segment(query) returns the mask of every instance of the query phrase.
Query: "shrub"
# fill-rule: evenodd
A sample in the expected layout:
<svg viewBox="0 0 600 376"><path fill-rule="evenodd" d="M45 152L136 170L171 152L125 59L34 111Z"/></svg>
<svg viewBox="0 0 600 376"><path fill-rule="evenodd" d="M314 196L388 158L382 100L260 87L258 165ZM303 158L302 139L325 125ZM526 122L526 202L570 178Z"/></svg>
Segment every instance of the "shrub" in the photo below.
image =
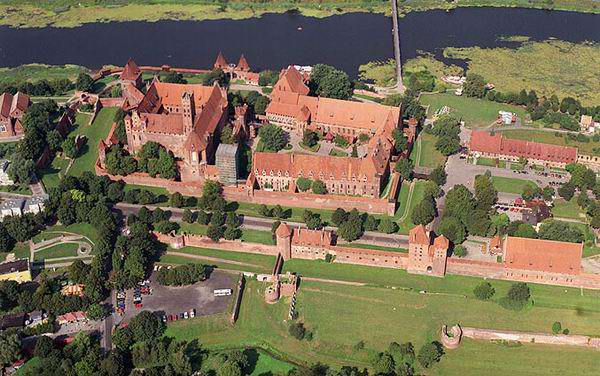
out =
<svg viewBox="0 0 600 376"><path fill-rule="evenodd" d="M175 267L170 269L162 268L158 273L157 280L161 285L170 286L176 286L189 285L206 279L208 274L204 265L200 264L188 264Z"/></svg>
<svg viewBox="0 0 600 376"><path fill-rule="evenodd" d="M552 330L553 334L557 334L561 332L562 328L561 323L557 321L555 322L554 322L552 326Z"/></svg>
<svg viewBox="0 0 600 376"><path fill-rule="evenodd" d="M424 368L428 368L432 365L440 360L443 354L443 350L441 345L437 342L432 342L426 344L422 346L417 357L418 361Z"/></svg>
<svg viewBox="0 0 600 376"><path fill-rule="evenodd" d="M305 328L303 323L292 323L289 328L289 333L290 335L298 340L303 340L306 334L306 328Z"/></svg>
<svg viewBox="0 0 600 376"><path fill-rule="evenodd" d="M475 291L473 291L476 298L480 300L488 300L495 294L495 290L491 285L489 282L483 282L476 286L474 290Z"/></svg>

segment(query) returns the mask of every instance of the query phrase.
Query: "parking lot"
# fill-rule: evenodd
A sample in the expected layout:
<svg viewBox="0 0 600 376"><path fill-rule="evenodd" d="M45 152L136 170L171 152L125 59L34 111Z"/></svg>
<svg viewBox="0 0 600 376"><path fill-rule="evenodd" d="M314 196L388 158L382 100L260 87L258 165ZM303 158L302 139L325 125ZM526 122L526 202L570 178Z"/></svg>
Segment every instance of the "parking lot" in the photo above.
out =
<svg viewBox="0 0 600 376"><path fill-rule="evenodd" d="M134 305L134 290L130 289L126 291L125 303L125 309L122 315L115 313L116 323L129 322L129 320L143 310L154 312L162 316L180 315L185 312L189 313L191 310L195 310L195 315L198 316L215 314L225 311L229 306L232 296L225 296L215 297L213 291L216 289L231 289L235 290L235 280L234 276L223 272L213 271L208 280L187 286L162 286L156 282L156 272L151 277L149 286L151 291L150 295L142 294L141 306L139 308Z"/></svg>

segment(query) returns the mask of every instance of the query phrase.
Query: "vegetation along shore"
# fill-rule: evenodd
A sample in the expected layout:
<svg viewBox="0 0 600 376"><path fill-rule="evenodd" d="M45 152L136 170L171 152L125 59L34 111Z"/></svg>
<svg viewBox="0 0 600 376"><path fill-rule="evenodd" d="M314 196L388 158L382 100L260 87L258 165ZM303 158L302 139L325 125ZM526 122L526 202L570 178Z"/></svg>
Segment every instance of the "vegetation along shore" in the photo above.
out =
<svg viewBox="0 0 600 376"><path fill-rule="evenodd" d="M116 0L63 0L53 1L19 0L0 0L0 24L16 27L76 27L87 23L121 21L197 20L222 19L243 19L260 16L266 13L280 13L288 11L297 11L307 16L323 17L352 12L370 12L390 14L391 9L389 0L301 0L297 1L275 0L252 1L246 0L156 0L150 1L134 0L130 1ZM412 11L422 11L436 9L454 9L458 7L515 7L600 13L600 4L593 0L456 0L452 1L442 0L399 0L399 11L402 15Z"/></svg>

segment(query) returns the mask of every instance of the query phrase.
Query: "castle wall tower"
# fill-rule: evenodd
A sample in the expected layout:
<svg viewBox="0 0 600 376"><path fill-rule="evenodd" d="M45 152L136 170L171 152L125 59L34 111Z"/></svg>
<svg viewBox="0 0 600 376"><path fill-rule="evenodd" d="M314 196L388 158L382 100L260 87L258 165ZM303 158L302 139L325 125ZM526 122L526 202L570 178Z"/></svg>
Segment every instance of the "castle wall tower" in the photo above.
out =
<svg viewBox="0 0 600 376"><path fill-rule="evenodd" d="M432 252L430 253L432 270L430 274L437 276L444 276L446 272L446 263L449 246L449 240L444 236L442 235L437 237L434 241L432 248Z"/></svg>
<svg viewBox="0 0 600 376"><path fill-rule="evenodd" d="M418 225L409 231L409 250L407 270L410 273L427 273L429 265L429 248L431 240L430 235L423 225Z"/></svg>
<svg viewBox="0 0 600 376"><path fill-rule="evenodd" d="M291 243L292 231L286 223L281 223L279 227L277 228L276 233L276 243L278 252L281 254L284 260L288 260L291 259Z"/></svg>
<svg viewBox="0 0 600 376"><path fill-rule="evenodd" d="M193 94L190 92L184 92L182 95L182 110L183 122L185 134L189 134L193 129L194 110L193 101Z"/></svg>

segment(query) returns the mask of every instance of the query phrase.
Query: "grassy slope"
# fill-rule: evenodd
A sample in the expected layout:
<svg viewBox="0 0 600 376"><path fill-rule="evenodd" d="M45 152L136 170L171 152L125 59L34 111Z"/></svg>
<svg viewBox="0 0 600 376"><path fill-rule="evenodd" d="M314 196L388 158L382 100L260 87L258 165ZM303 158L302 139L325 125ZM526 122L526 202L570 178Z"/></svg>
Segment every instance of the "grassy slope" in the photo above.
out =
<svg viewBox="0 0 600 376"><path fill-rule="evenodd" d="M98 156L97 146L100 140L106 138L110 130L117 108L112 107L108 107L102 109L94 121L91 125L83 124L77 129L76 133L85 135L87 139L83 154L77 158L69 172L70 175L79 176L85 171L94 171L94 165Z"/></svg>
<svg viewBox="0 0 600 376"><path fill-rule="evenodd" d="M145 21L155 21L163 19L191 19L196 20L229 18L240 19L259 16L268 12L282 12L292 9L297 9L305 15L317 17L324 17L347 12L367 11L390 14L391 10L388 2L377 0L303 0L298 2L275 0L260 2L244 0L229 0L227 7L221 8L215 4L208 4L203 0L160 0L150 4L141 0L130 1L125 3L112 1L99 2L91 0L61 0L49 2L40 2L36 0L1 0L0 6L0 23L13 26L30 27L39 27L49 25L64 27L71 27L91 22L124 21L138 20ZM460 6L504 6L585 11L598 13L600 10L594 0L555 0L550 4L546 1L516 0L462 0L451 4L446 0L405 0L399 3L399 10L404 13L417 10L440 9L450 9ZM112 6L102 6L103 2Z"/></svg>
<svg viewBox="0 0 600 376"><path fill-rule="evenodd" d="M221 268L266 273L270 272L274 266L275 260L274 256L226 251L222 250L191 247L185 247L174 251L176 252L221 259L225 261L215 262L206 260L194 259L177 256L166 255L161 258L161 262L170 263L200 263L212 265ZM226 262L231 261L245 264L239 265Z"/></svg>
<svg viewBox="0 0 600 376"><path fill-rule="evenodd" d="M67 226L57 225L49 227L33 238L34 243L38 243L43 240L51 239L64 232L80 234L89 238L92 242L96 242L98 238L97 230L91 225L86 223L77 223Z"/></svg>
<svg viewBox="0 0 600 376"><path fill-rule="evenodd" d="M77 256L78 245L73 243L62 243L40 251L35 253L34 259L37 261L40 260L56 258L63 257Z"/></svg>
<svg viewBox="0 0 600 376"><path fill-rule="evenodd" d="M519 130L506 130L501 133L508 138L524 140L566 146L577 147L579 151L585 154L593 154L593 148L598 146L593 142L587 142L589 143L575 141L565 138L563 134L559 134L558 138L553 131Z"/></svg>
<svg viewBox="0 0 600 376"><path fill-rule="evenodd" d="M29 64L13 68L0 68L0 83L11 83L28 81L33 82L43 79L49 80L61 78L67 78L73 81L77 78L78 74L82 72L90 72L87 68L75 65L53 66L41 64Z"/></svg>
<svg viewBox="0 0 600 376"><path fill-rule="evenodd" d="M433 115L436 111L444 106L452 108L465 122L468 128L476 128L488 126L497 120L499 110L511 111L518 114L522 119L526 119L526 112L524 108L473 98L462 96L457 96L453 94L446 93L444 94L433 94L421 95L420 100L424 106L429 106L428 111L429 116Z"/></svg>
<svg viewBox="0 0 600 376"><path fill-rule="evenodd" d="M423 132L419 135L420 150L420 154L419 159L415 165L418 166L434 168L444 164L446 159L435 147L435 144L437 140L436 136Z"/></svg>
<svg viewBox="0 0 600 376"><path fill-rule="evenodd" d="M569 218L576 219L585 220L586 216L584 212L580 209L576 202L576 198L574 198L569 201L560 198L555 200L551 211L554 217Z"/></svg>

